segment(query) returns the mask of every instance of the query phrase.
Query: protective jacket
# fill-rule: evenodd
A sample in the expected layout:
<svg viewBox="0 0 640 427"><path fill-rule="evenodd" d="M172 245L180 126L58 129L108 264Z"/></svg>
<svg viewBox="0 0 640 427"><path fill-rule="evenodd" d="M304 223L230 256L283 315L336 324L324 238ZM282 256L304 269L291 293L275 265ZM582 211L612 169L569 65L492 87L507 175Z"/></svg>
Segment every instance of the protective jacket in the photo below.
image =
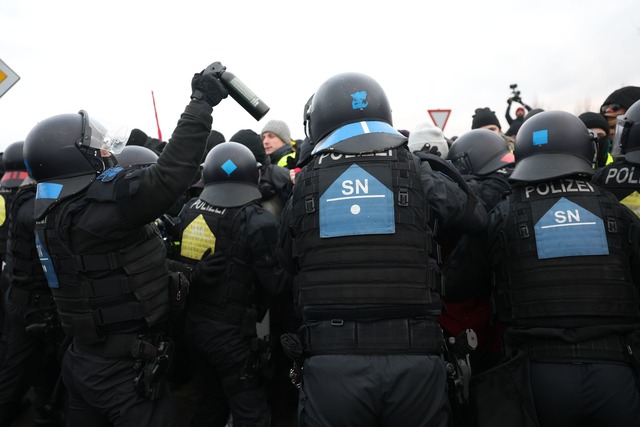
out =
<svg viewBox="0 0 640 427"><path fill-rule="evenodd" d="M503 206L508 206L503 224L495 236L503 254L494 268L496 272L493 298L498 317L509 323L563 327L584 326L588 319L619 319L629 323L640 319L639 299L630 268L630 254L634 253L633 224L626 209L620 205L614 196L587 181L576 179L562 179L554 181L516 187Z"/></svg>
<svg viewBox="0 0 640 427"><path fill-rule="evenodd" d="M300 267L294 285L298 306L304 320L356 319L360 320L383 319L436 315L440 312L441 275L438 264L438 248L433 239L433 218L422 189L418 161L409 151L403 147L369 155L319 155L297 175L291 211L291 233L293 237L293 255Z"/></svg>
<svg viewBox="0 0 640 427"><path fill-rule="evenodd" d="M15 305L27 306L37 309L55 309L53 299L40 263L34 240L34 233L35 221L33 217L33 208L36 191L35 185L28 185L19 188L10 209L9 218L7 255L6 259L7 263L5 268L7 273L8 281L12 286L7 295L8 300Z"/></svg>
<svg viewBox="0 0 640 427"><path fill-rule="evenodd" d="M181 214L181 261L193 264L199 260L208 248L217 253L224 253L226 257L225 273L214 277L206 278L200 283L194 283L189 294L188 310L220 322L235 325L251 324L261 320L267 309L270 297L281 292L285 284L283 271L276 265L275 248L277 241L277 219L256 201L238 207L226 208L215 207L200 199L194 198L188 202Z"/></svg>
<svg viewBox="0 0 640 427"><path fill-rule="evenodd" d="M618 159L597 170L592 178L592 182L612 192L622 203L630 208L636 215L640 217L640 196L638 192L640 189L640 165L633 164L626 161Z"/></svg>
<svg viewBox="0 0 640 427"><path fill-rule="evenodd" d="M121 239L106 242L94 253L72 252L72 241L69 233L75 216L95 203L115 203L129 191L136 188L142 174L141 170L123 170L118 168L106 171L87 190L54 206L46 217L36 225L37 242L46 242L46 247L39 247L50 255L50 263L44 262L47 279L51 288L65 332L75 338L76 342L87 345L99 344L105 341L107 335L118 334L137 334L153 329L162 330L169 311L169 275L165 260L166 254L164 244L156 228L149 224ZM126 344L122 349L108 349L116 353L125 353ZM94 218L99 223L101 218Z"/></svg>

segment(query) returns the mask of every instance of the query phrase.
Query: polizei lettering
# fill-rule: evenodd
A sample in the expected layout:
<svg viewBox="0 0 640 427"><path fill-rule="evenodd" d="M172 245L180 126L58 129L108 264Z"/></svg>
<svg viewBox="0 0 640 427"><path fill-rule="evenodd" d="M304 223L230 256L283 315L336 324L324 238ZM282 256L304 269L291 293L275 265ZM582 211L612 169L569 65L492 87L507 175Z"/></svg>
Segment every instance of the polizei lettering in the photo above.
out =
<svg viewBox="0 0 640 427"><path fill-rule="evenodd" d="M605 185L620 184L631 184L638 185L640 182L640 174L636 170L635 166L627 166L623 167L610 167L607 173L605 180Z"/></svg>
<svg viewBox="0 0 640 427"><path fill-rule="evenodd" d="M594 189L590 182L583 181L579 181L571 179L562 179L557 181L541 183L534 185L525 186L524 194L527 199L533 196L545 196L554 194L577 193L593 193Z"/></svg>
<svg viewBox="0 0 640 427"><path fill-rule="evenodd" d="M321 154L318 161L318 165L322 164L324 160L335 162L335 161L346 160L354 158L363 157L388 157L393 156L393 150L388 150L388 151L372 153L358 154L345 154L330 152Z"/></svg>
<svg viewBox="0 0 640 427"><path fill-rule="evenodd" d="M221 215L225 213L226 208L218 208L214 207L203 201L199 199L198 199L189 207L199 210L212 213Z"/></svg>

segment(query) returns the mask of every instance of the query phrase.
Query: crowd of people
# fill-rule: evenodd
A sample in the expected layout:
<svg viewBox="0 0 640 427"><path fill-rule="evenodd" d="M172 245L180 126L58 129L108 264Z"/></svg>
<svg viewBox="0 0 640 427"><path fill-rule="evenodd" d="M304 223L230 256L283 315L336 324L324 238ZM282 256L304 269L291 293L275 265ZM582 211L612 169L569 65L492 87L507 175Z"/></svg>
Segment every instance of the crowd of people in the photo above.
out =
<svg viewBox="0 0 640 427"><path fill-rule="evenodd" d="M612 92L599 111L580 114L529 107L518 96L507 99L507 133L490 107L476 108L469 131L452 139L426 121L411 130L395 129L386 91L371 76L353 71L328 77L303 106L305 138L295 140L286 121L268 120L259 133L241 128L228 139L215 129L211 112L230 96L224 82L207 68L193 76L191 97L167 142L135 129L127 136L113 136L85 110L42 119L22 140L7 146L2 156L0 244L2 302L0 344L0 427L8 426L31 404L36 426L168 426L307 427L636 426L640 421L640 179L640 87L626 86Z"/></svg>

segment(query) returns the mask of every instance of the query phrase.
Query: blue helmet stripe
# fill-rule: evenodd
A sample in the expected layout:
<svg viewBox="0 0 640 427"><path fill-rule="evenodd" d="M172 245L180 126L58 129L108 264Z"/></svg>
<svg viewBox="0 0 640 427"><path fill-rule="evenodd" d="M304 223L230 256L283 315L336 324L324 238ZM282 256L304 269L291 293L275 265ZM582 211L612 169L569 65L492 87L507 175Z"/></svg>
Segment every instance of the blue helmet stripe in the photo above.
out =
<svg viewBox="0 0 640 427"><path fill-rule="evenodd" d="M344 140L357 136L369 133L383 133L401 136L403 135L386 122L376 121L362 121L360 122L352 123L339 128L332 133L313 149L312 154L316 154L318 151L327 149Z"/></svg>

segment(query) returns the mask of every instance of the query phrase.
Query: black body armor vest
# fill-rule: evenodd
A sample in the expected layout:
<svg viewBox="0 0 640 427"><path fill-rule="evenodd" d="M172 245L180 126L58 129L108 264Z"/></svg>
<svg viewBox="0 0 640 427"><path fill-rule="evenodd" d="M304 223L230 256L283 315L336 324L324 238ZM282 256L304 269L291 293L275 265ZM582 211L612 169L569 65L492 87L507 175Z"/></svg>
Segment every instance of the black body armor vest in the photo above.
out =
<svg viewBox="0 0 640 427"><path fill-rule="evenodd" d="M632 232L629 219L613 195L586 181L569 179L515 187L510 197L509 212L498 238L506 256L495 267L494 299L495 309L500 319L509 322L524 320L530 325L538 319L548 324L550 318L591 318L596 317L640 319L639 298L630 273L629 258Z"/></svg>
<svg viewBox="0 0 640 427"><path fill-rule="evenodd" d="M52 207L44 219L36 222L36 241L44 271L53 294L63 328L67 334L73 336L77 342L88 345L102 343L109 335L144 333L155 330L163 332L169 312L169 274L166 261L166 251L161 237L156 227L148 223L123 241L113 242L113 251L97 254L73 254L68 246L70 230L74 216L93 202L115 202L126 191L135 187L131 181L118 186L121 176L109 182L98 181L91 184L85 194L80 194L61 201Z"/></svg>
<svg viewBox="0 0 640 427"><path fill-rule="evenodd" d="M312 163L299 172L294 190L290 228L293 238L293 251L299 270L294 283L294 298L304 320L327 320L336 319L371 320L431 316L440 314L442 280L439 265L439 249L433 239L430 212L421 183L418 160L403 147L368 155L323 154L316 156Z"/></svg>
<svg viewBox="0 0 640 427"><path fill-rule="evenodd" d="M250 266L251 261L251 253L248 243L235 234L234 231L240 223L247 220L248 211L263 209L255 202L240 207L228 208L214 207L199 199L192 199L186 206L181 218L182 235L181 240L181 261L194 264L199 260L206 248L213 248L213 252L226 254L226 270L224 274L213 278L205 286L192 286L188 302L189 309L203 316L225 323L240 325L247 321L247 310L256 306L256 276ZM253 311L253 320L255 324L257 313Z"/></svg>

